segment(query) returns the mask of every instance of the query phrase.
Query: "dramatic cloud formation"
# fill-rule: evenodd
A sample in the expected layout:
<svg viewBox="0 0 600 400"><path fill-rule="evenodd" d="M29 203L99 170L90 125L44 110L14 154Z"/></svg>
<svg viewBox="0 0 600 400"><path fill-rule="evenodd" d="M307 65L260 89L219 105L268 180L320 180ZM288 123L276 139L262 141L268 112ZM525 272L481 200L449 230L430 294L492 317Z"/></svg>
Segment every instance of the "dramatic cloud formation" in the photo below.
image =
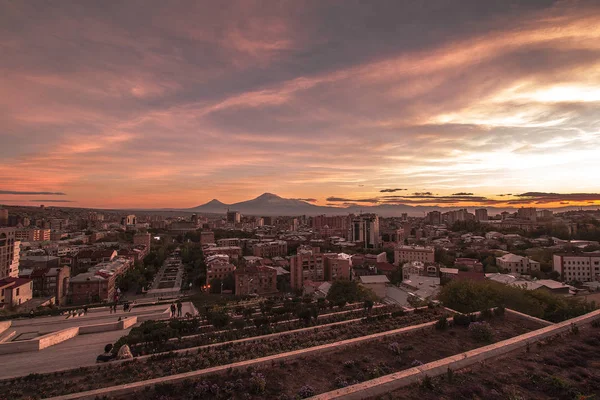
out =
<svg viewBox="0 0 600 400"><path fill-rule="evenodd" d="M457 193L453 193L452 196L473 196L473 193L461 192Z"/></svg>
<svg viewBox="0 0 600 400"><path fill-rule="evenodd" d="M29 195L68 193L73 205L97 207L191 207L216 197L230 204L269 191L288 198L316 199L318 204L360 203L404 201L410 204L543 204L549 208L567 200L573 205L599 201L596 197L496 196L492 193L560 192L577 194L599 192L600 138L600 4L596 1L491 1L364 2L232 0L190 2L147 0L108 2L67 0L58 2L0 2L0 171L4 192L16 201L29 202ZM380 193L396 193L398 184L420 197L379 198Z"/></svg>

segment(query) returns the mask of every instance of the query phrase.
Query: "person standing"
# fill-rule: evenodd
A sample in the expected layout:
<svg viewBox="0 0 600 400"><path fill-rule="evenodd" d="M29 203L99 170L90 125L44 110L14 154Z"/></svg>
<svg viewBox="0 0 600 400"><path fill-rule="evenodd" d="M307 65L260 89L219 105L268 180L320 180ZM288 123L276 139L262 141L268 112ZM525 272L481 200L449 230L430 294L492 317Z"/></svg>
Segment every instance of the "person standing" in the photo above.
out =
<svg viewBox="0 0 600 400"><path fill-rule="evenodd" d="M177 310L177 315L180 319L182 316L182 304L181 300L178 299L176 304Z"/></svg>
<svg viewBox="0 0 600 400"><path fill-rule="evenodd" d="M172 303L170 307L171 314L171 318L174 318L175 317L176 307L174 303Z"/></svg>

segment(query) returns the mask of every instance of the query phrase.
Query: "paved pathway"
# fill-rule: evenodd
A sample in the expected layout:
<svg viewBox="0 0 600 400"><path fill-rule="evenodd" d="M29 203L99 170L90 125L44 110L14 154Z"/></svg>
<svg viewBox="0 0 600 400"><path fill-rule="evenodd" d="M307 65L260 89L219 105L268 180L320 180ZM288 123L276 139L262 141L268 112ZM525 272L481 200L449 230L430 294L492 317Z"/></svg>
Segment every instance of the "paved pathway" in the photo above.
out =
<svg viewBox="0 0 600 400"><path fill-rule="evenodd" d="M104 346L109 343L113 343L121 337L129 333L129 329L126 330L114 331L95 334L78 336L72 339L38 352L33 352L9 354L0 355L0 379L34 373L47 373L62 369L78 367L95 363L96 357L103 352Z"/></svg>
<svg viewBox="0 0 600 400"><path fill-rule="evenodd" d="M45 373L62 369L73 368L94 364L97 356L102 353L105 345L116 342L119 338L128 334L130 329L105 332L77 336L64 342L37 352L31 352L0 355L0 379L34 373ZM142 316L152 314L161 317L163 312L169 309L169 305L160 305L136 308L125 314L121 308L116 315L109 313L108 308L91 311L86 316L65 320L65 317L40 317L32 319L17 320L13 322L14 327L17 332L50 332L75 326L96 324L116 321L119 317L128 316ZM182 310L184 316L188 312L194 315L198 313L191 302L184 302Z"/></svg>

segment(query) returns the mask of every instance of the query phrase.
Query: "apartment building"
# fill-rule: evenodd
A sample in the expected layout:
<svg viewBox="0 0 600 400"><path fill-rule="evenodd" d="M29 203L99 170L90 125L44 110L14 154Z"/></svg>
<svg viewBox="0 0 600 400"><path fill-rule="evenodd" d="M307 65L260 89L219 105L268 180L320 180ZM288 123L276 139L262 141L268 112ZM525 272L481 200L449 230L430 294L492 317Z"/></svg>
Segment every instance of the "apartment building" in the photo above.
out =
<svg viewBox="0 0 600 400"><path fill-rule="evenodd" d="M553 257L553 269L558 272L564 281L572 281L576 280L581 282L600 281L600 252L589 252L591 253L571 254L555 254Z"/></svg>
<svg viewBox="0 0 600 400"><path fill-rule="evenodd" d="M398 266L406 262L419 261L425 263L433 263L435 260L435 251L433 247L423 246L416 246L402 245L396 247L394 253L394 264Z"/></svg>
<svg viewBox="0 0 600 400"><path fill-rule="evenodd" d="M308 246L299 247L296 255L290 258L290 281L292 289L297 290L303 288L304 282L309 280L315 282L320 282L325 280L324 255L321 253L319 248L312 248Z"/></svg>
<svg viewBox="0 0 600 400"><path fill-rule="evenodd" d="M235 295L249 295L251 294L264 295L277 293L277 273L276 269L260 265L255 265L251 266L248 266L235 270L234 274L235 282Z"/></svg>
<svg viewBox="0 0 600 400"><path fill-rule="evenodd" d="M214 279L218 279L222 280L223 279L234 272L236 268L233 264L219 260L217 260L207 264L206 281L206 285L209 285Z"/></svg>
<svg viewBox="0 0 600 400"><path fill-rule="evenodd" d="M51 239L51 229L27 228L21 229L15 229L15 239L23 242L27 242L50 241Z"/></svg>
<svg viewBox="0 0 600 400"><path fill-rule="evenodd" d="M15 230L14 228L0 228L0 279L11 277L17 277L18 275L20 252L20 242L16 239Z"/></svg>
<svg viewBox="0 0 600 400"><path fill-rule="evenodd" d="M513 273L529 274L533 271L540 271L540 263L536 261L529 258L509 253L502 256L496 258L496 264L499 268L506 269Z"/></svg>
<svg viewBox="0 0 600 400"><path fill-rule="evenodd" d="M252 246L253 255L257 257L269 258L276 257L283 257L287 256L287 242L282 240L275 241L258 243Z"/></svg>
<svg viewBox="0 0 600 400"><path fill-rule="evenodd" d="M350 256L342 253L343 254L324 254L324 280L331 282L339 280L350 280L350 272L352 264L352 260Z"/></svg>

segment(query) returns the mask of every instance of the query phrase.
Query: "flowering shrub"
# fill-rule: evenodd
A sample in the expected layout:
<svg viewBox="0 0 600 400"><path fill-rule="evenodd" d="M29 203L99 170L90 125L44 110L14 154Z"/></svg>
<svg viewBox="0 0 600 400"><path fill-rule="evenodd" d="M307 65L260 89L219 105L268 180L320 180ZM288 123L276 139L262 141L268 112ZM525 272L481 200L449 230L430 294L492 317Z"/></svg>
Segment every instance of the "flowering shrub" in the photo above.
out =
<svg viewBox="0 0 600 400"><path fill-rule="evenodd" d="M298 396L303 399L306 398L314 396L316 393L315 389L312 386L308 385L304 385L306 386L302 386L298 392Z"/></svg>
<svg viewBox="0 0 600 400"><path fill-rule="evenodd" d="M266 381L265 376L259 373L252 373L250 378L249 381L249 391L254 394L261 394L265 392L266 388Z"/></svg>
<svg viewBox="0 0 600 400"><path fill-rule="evenodd" d="M349 385L348 384L348 383L344 377L340 376L337 376L335 380L335 386L338 388L343 388Z"/></svg>
<svg viewBox="0 0 600 400"><path fill-rule="evenodd" d="M492 328L490 324L486 322L474 322L469 325L469 331L471 335L476 341L483 342L488 342L492 341L493 336L493 332Z"/></svg>
<svg viewBox="0 0 600 400"><path fill-rule="evenodd" d="M402 349L400 345L396 342L393 342L388 345L388 348L393 354L400 355L402 354Z"/></svg>

